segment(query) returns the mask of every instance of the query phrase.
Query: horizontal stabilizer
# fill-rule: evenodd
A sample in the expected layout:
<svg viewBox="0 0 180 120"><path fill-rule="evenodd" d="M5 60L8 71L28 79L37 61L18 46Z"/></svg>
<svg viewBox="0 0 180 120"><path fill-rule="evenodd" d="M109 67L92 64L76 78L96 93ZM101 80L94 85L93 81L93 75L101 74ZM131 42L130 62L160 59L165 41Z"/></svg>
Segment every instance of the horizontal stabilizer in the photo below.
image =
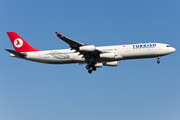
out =
<svg viewBox="0 0 180 120"><path fill-rule="evenodd" d="M7 51L17 56L22 57L26 57L26 53L22 53L9 49L4 49Z"/></svg>

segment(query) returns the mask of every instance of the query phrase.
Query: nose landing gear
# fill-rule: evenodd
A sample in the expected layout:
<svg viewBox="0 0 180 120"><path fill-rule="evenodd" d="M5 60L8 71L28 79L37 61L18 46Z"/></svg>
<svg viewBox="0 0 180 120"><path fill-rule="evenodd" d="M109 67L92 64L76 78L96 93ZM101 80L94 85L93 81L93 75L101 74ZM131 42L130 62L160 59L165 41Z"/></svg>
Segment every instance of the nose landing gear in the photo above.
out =
<svg viewBox="0 0 180 120"><path fill-rule="evenodd" d="M159 65L160 61L159 59L161 58L159 56L157 62Z"/></svg>

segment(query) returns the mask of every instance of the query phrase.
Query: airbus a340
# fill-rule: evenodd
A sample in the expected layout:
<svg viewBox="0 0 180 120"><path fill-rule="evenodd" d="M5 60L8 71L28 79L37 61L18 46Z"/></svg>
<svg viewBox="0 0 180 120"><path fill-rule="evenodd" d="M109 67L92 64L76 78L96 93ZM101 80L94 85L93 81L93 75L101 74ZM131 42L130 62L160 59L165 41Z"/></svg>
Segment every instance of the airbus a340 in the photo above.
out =
<svg viewBox="0 0 180 120"><path fill-rule="evenodd" d="M43 51L41 51L36 49L31 46L22 38L15 32L7 32L8 35L12 43L15 50L16 51L9 49L4 49L11 53L10 56L32 61L44 63L55 64L68 64L72 63L87 64L86 68L90 74L92 71L96 71L96 68L99 68L103 66L116 66L118 65L118 61L123 60L131 59L150 58L157 57L157 63L161 63L160 62L159 60L161 56L167 55L175 51L176 49L167 44L159 43L144 43L134 44L122 45L108 46L96 47L93 45L89 45L77 42L66 37L57 32L55 32L57 36L58 37L69 45L71 49L47 50Z"/></svg>

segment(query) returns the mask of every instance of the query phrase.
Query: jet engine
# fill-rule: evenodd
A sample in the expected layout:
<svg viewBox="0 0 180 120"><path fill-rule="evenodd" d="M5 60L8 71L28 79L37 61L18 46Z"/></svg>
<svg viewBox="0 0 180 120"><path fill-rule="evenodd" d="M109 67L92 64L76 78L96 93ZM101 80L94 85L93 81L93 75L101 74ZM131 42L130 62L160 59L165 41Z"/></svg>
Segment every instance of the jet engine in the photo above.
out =
<svg viewBox="0 0 180 120"><path fill-rule="evenodd" d="M102 67L102 63L97 63L96 62L95 67L98 68Z"/></svg>
<svg viewBox="0 0 180 120"><path fill-rule="evenodd" d="M114 59L115 58L115 54L113 53L102 53L98 56L100 56L100 58L107 59Z"/></svg>
<svg viewBox="0 0 180 120"><path fill-rule="evenodd" d="M103 63L103 66L117 66L118 65L118 61L112 61L114 62L109 62Z"/></svg>
<svg viewBox="0 0 180 120"><path fill-rule="evenodd" d="M95 46L93 45L87 45L79 47L79 51L84 52L91 52L95 51Z"/></svg>

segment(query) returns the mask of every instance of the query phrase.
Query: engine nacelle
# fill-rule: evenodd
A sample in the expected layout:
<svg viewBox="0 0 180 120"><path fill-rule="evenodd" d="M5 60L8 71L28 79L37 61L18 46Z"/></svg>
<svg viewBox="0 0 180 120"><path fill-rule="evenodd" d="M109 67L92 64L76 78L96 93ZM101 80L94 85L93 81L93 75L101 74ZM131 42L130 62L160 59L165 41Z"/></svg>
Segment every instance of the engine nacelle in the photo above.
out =
<svg viewBox="0 0 180 120"><path fill-rule="evenodd" d="M98 56L100 56L100 58L105 59L114 59L115 58L115 54L113 53L102 53Z"/></svg>
<svg viewBox="0 0 180 120"><path fill-rule="evenodd" d="M98 68L102 67L102 63L97 63L96 62L95 67Z"/></svg>
<svg viewBox="0 0 180 120"><path fill-rule="evenodd" d="M79 47L79 51L84 52L91 52L95 51L95 46L93 45L87 45Z"/></svg>
<svg viewBox="0 0 180 120"><path fill-rule="evenodd" d="M118 65L118 61L112 61L114 62L108 62L102 64L105 66L117 66Z"/></svg>

